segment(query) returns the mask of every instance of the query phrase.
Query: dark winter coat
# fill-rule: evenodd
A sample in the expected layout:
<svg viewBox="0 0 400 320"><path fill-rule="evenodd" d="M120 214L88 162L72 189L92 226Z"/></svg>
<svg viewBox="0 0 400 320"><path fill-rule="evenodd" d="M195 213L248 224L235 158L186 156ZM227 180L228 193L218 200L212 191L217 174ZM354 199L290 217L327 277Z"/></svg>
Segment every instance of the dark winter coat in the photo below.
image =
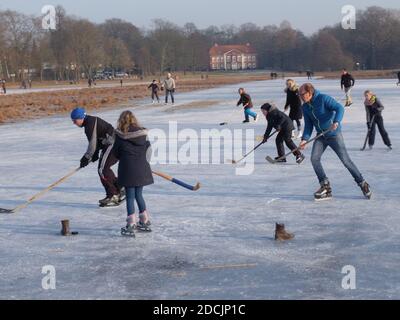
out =
<svg viewBox="0 0 400 320"><path fill-rule="evenodd" d="M381 115L381 114L384 109L384 107L379 99L375 96L373 96L371 100L367 101L365 101L365 107L366 113L367 123L371 122L372 117L375 115Z"/></svg>
<svg viewBox="0 0 400 320"><path fill-rule="evenodd" d="M113 144L114 140L114 129L112 125L100 118L88 115L87 115L84 120L82 127L84 128L86 136L89 142L88 148L84 156L90 160L95 154L97 159L100 151L100 150L104 150L109 146Z"/></svg>
<svg viewBox="0 0 400 320"><path fill-rule="evenodd" d="M398 71L397 76L400 82L400 71L399 73Z"/></svg>
<svg viewBox="0 0 400 320"><path fill-rule="evenodd" d="M285 106L285 109L289 107L290 105L290 110L289 115L290 119L294 120L298 120L302 119L303 115L301 105L302 107L302 104L299 95L299 91L297 88L296 90L286 89L287 98Z"/></svg>
<svg viewBox="0 0 400 320"><path fill-rule="evenodd" d="M290 132L290 136L292 134L291 133L294 129L293 122L289 117L289 116L284 113L274 106L270 106L267 110L268 112L266 118L268 122L268 125L264 135L264 137L269 137L272 131L272 129L281 130L279 131L283 133L286 132Z"/></svg>
<svg viewBox="0 0 400 320"><path fill-rule="evenodd" d="M238 102L237 101L237 106L241 105L242 104L243 106L247 105L244 109L254 108L253 107L253 106L251 98L247 93L243 93L240 98Z"/></svg>
<svg viewBox="0 0 400 320"><path fill-rule="evenodd" d="M151 88L153 93L157 93L159 90L159 86L155 83L151 83L148 87L149 90Z"/></svg>
<svg viewBox="0 0 400 320"><path fill-rule="evenodd" d="M150 185L154 183L151 168L146 156L151 143L147 139L147 130L143 128L130 127L128 133L123 133L116 129L116 137L113 149L114 154L119 161L118 172L118 182L121 187L137 187Z"/></svg>
<svg viewBox="0 0 400 320"><path fill-rule="evenodd" d="M342 90L344 86L344 88L349 88L354 86L355 82L355 80L351 74L347 73L347 74L342 75L341 80L341 86Z"/></svg>

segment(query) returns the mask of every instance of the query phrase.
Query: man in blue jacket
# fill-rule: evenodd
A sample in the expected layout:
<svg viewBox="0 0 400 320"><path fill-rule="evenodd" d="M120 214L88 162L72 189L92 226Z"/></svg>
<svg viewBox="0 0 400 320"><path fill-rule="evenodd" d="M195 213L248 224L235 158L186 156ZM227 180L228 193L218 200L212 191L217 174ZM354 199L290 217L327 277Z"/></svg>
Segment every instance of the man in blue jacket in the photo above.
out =
<svg viewBox="0 0 400 320"><path fill-rule="evenodd" d="M315 141L313 146L311 160L315 172L322 187L314 194L315 200L323 200L332 198L332 192L328 178L325 173L321 163L321 157L328 146L332 148L344 165L349 171L361 189L365 197L370 199L372 195L370 187L348 155L341 131L341 124L344 114L344 107L331 97L321 93L314 88L312 84L307 83L300 87L299 94L304 103L303 108L305 126L300 147L303 151L315 127L318 134L327 132Z"/></svg>

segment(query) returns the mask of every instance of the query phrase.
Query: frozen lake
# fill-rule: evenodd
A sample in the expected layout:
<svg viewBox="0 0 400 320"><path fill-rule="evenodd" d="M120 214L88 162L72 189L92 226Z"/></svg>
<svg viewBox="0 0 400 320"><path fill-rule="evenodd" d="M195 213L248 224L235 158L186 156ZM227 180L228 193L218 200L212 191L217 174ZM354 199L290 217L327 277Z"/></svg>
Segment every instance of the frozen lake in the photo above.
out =
<svg viewBox="0 0 400 320"><path fill-rule="evenodd" d="M400 239L400 168L399 164L400 112L400 88L391 80L358 80L353 93L354 105L346 110L343 132L350 155L370 184L374 194L371 201L365 200L359 188L331 150L324 154L323 163L332 184L334 200L316 204L312 198L318 184L309 159L311 148L306 149L306 161L300 166L294 164L294 158L290 156L288 165L270 165L264 160L267 155L276 156L275 143L271 141L256 151L254 172L249 175L236 175L235 167L228 164L157 164L152 167L190 183L201 182L203 187L195 194L155 176L155 184L145 188L144 194L153 222L153 233L139 235L134 239L120 237L119 229L125 224L125 207L99 209L96 202L104 196L94 164L79 172L63 184L15 215L0 215L0 299L313 299L400 299L399 247ZM0 208L13 208L78 166L87 144L83 131L73 126L67 115L0 126ZM179 130L193 128L198 134L203 129L253 129L256 135L263 135L267 121L260 119L257 124L242 125L243 115L236 106L238 85L178 95L176 108L145 105L132 109L145 127L168 131L168 121L177 121ZM361 152L366 132L363 92L367 89L373 90L385 105L384 120L395 150L388 153L378 132L374 149ZM274 101L282 110L285 100L283 80L242 84L253 98L257 112L263 102ZM316 88L338 99L344 99L338 80L313 80ZM277 243L272 239L276 222L282 222L297 237L288 243ZM56 271L56 290L42 289L42 266L53 265ZM349 265L356 269L356 290L342 289L342 268ZM69 218L72 231L79 231L78 237L60 237L60 222ZM114 125L124 108L95 113ZM217 125L232 116L231 125L224 127ZM211 101L207 106L195 107L198 101Z"/></svg>

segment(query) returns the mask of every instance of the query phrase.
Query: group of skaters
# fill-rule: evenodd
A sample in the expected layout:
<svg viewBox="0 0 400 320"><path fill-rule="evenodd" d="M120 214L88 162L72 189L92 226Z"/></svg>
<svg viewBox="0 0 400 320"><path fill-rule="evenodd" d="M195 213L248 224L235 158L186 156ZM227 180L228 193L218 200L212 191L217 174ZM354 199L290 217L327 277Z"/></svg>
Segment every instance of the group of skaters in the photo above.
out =
<svg viewBox="0 0 400 320"><path fill-rule="evenodd" d="M99 207L107 207L118 206L126 199L127 217L127 225L120 230L123 235L134 235L134 230L150 231L150 219L143 196L143 188L154 183L152 171L148 160L151 153L151 146L148 140L148 132L140 123L131 111L125 111L120 114L116 130L111 124L100 118L88 115L84 108L78 107L72 111L71 118L74 124L83 129L88 140L88 147L80 162L80 167L84 168L90 163L98 161L98 174L107 196L99 201ZM274 159L280 163L286 163L284 143L291 150L299 165L306 158L302 152L310 142L314 141L311 154L311 162L320 185L319 189L314 193L315 200L324 200L332 198L332 189L328 178L321 163L321 158L328 146L332 149L350 173L366 198L370 199L372 195L370 187L348 154L341 130L341 125L345 111L345 107L332 97L320 92L310 83L305 83L299 87L293 79L287 79L285 91L287 97L284 111L280 111L276 106L270 103L266 103L261 106L261 110L268 123L262 143L267 143L273 135L272 130L276 130L277 135L275 140L278 156ZM375 126L377 125L385 144L391 149L391 143L383 123L382 112L384 108L378 97L369 90L364 93L365 99L364 103L367 117L367 124L369 131L369 146L373 146L375 138ZM245 117L244 123L248 122L251 116L256 122L259 116L253 110L253 104L250 96L243 87L239 89L240 99L236 105L243 105ZM175 83L169 73L162 85L173 100ZM154 94L154 98L159 102L157 84L154 80L150 87ZM118 178L114 173L111 167L118 162ZM293 138L300 138L301 141L297 147ZM311 138L314 128L318 134L315 138ZM138 216L135 211L135 201L138 208ZM301 123L304 118L304 132ZM347 82L342 85L346 88ZM296 135L295 124L298 130Z"/></svg>
<svg viewBox="0 0 400 320"><path fill-rule="evenodd" d="M157 103L160 103L159 90L164 91L165 89L165 104L168 104L168 100L170 96L171 97L171 101L173 106L175 102L175 98L174 96L176 88L176 84L175 80L172 76L171 73L168 73L166 79L160 84L155 80L153 80L151 84L148 87L148 89L151 89L151 93L152 103L155 104L157 99Z"/></svg>
<svg viewBox="0 0 400 320"><path fill-rule="evenodd" d="M332 198L332 191L329 180L322 166L321 158L328 146L337 154L343 164L348 170L362 191L366 198L370 199L372 195L370 187L348 154L341 131L341 125L344 115L345 107L335 99L318 91L310 82L299 87L293 79L287 79L285 89L286 97L285 112L281 111L274 105L270 103L266 103L261 106L261 110L268 123L262 143L266 143L274 134L278 133L275 140L278 155L275 159L275 163L286 163L284 143L291 150L299 165L306 159L302 151L314 140L311 156L311 162L321 187L314 194L315 200L323 200ZM372 91L368 90L364 92L364 104L366 113L368 132L368 140L369 148L372 149L375 142L376 125L381 135L384 143L391 151L392 145L388 134L385 129L382 114L384 106L377 96ZM240 99L237 105L243 104L245 117L244 123L249 122L249 116L253 117L256 122L259 116L252 110L253 106L250 95L246 93L244 88L239 88ZM345 70L343 70L341 81L341 88L346 92L346 107L352 106L351 90L355 83L354 77ZM315 128L318 135L310 141L312 133ZM301 143L297 146L292 139L301 138ZM304 117L304 133L302 129L301 121ZM284 113L289 110L289 114ZM297 128L296 133L295 124Z"/></svg>

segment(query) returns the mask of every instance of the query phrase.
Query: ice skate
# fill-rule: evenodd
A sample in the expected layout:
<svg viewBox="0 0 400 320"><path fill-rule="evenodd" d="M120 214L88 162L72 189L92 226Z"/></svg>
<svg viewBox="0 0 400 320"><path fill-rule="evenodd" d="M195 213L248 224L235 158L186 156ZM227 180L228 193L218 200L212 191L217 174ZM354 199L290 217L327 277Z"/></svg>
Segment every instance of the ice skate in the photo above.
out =
<svg viewBox="0 0 400 320"><path fill-rule="evenodd" d="M139 214L139 220L137 224L137 230L145 232L150 232L152 231L150 227L151 226L151 222L149 219L149 217L147 211L143 211L145 212Z"/></svg>
<svg viewBox="0 0 400 320"><path fill-rule="evenodd" d="M301 155L297 155L296 158L296 163L299 164L300 164L304 161L305 157L303 154L299 154Z"/></svg>
<svg viewBox="0 0 400 320"><path fill-rule="evenodd" d="M122 228L121 229L121 235L126 236L135 237L135 229L137 228L136 221L136 217L133 213L133 215L130 215L127 219L127 223L126 227Z"/></svg>
<svg viewBox="0 0 400 320"><path fill-rule="evenodd" d="M371 192L369 184L365 181L364 181L358 185L360 186L360 187L364 195L367 199L371 199L372 195L372 190Z"/></svg>
<svg viewBox="0 0 400 320"><path fill-rule="evenodd" d="M332 199L332 190L330 186L329 182L325 183L320 185L322 186L314 193L314 197L316 201L320 201Z"/></svg>
<svg viewBox="0 0 400 320"><path fill-rule="evenodd" d="M115 195L111 197L108 197L98 205L101 207L115 207L120 205L121 204L120 200L119 195Z"/></svg>

